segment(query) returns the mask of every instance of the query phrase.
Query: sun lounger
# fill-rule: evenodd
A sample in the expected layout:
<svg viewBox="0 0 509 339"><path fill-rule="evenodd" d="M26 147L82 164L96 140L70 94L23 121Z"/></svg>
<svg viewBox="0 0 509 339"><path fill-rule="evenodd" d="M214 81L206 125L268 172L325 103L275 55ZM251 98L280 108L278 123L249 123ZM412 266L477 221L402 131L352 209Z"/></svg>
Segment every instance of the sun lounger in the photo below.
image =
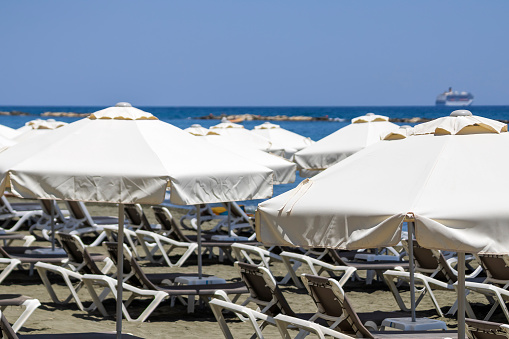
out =
<svg viewBox="0 0 509 339"><path fill-rule="evenodd" d="M74 229L75 223L73 219L68 217L68 211L61 210L55 200L39 199L39 203L42 213L39 219L29 228L29 232L38 239L50 241L52 232L51 223L52 214L54 219L53 227L54 231L64 230L68 232ZM38 232L42 233L39 236Z"/></svg>
<svg viewBox="0 0 509 339"><path fill-rule="evenodd" d="M25 309L12 326L13 331L16 332L19 330L30 316L41 304L38 299L36 299L18 294L0 294L0 309L3 313L6 307L11 306L24 307Z"/></svg>
<svg viewBox="0 0 509 339"><path fill-rule="evenodd" d="M11 259L15 259L19 260L18 266L25 264L29 264L29 275L33 275L33 269L35 264L40 261L53 264L60 265L65 265L68 260L67 254L63 254L57 251L56 254L47 253L43 254L33 253L27 253L26 248L22 247L21 248L17 247L17 250L15 254L10 254L14 252L8 252L9 247L4 248L3 246L0 246L0 258ZM23 252L19 251L23 249Z"/></svg>
<svg viewBox="0 0 509 339"><path fill-rule="evenodd" d="M155 232L161 232L161 226L157 224L151 224L149 221L140 204L124 204L124 213L128 221L129 228L133 230L138 230L138 229Z"/></svg>
<svg viewBox="0 0 509 339"><path fill-rule="evenodd" d="M261 328L258 322L275 324L275 322L271 316L251 309L247 307L223 300L217 298L216 294L216 298L212 299L209 303L220 328L223 334L226 339L232 339L234 338L223 315L223 311L225 310L233 312L242 320L250 324L254 332L251 338L256 338L263 339L264 337L262 333L263 328Z"/></svg>
<svg viewBox="0 0 509 339"><path fill-rule="evenodd" d="M457 273L450 264L457 259L453 258L446 260L440 251L427 249L422 247L414 240L413 242L414 246L413 250L415 265L415 270L414 279L416 283L421 284L423 288L417 291L420 293L416 301L416 307L427 293L428 294L438 314L443 317L443 313L433 292L433 289L455 291L454 284L457 280ZM410 310L405 304L399 292L395 282L399 280L409 282L411 273L401 270L389 270L384 273L384 278L400 308L405 311ZM466 279L472 281L483 269L479 266L474 272L466 276ZM451 314L455 313L456 305L453 305L449 313ZM467 302L467 312L472 313L470 306Z"/></svg>
<svg viewBox="0 0 509 339"><path fill-rule="evenodd" d="M175 279L179 277L194 277L198 275L195 273L166 272L164 273L144 273L146 278L153 283L157 285L161 285L164 281L165 284L174 284ZM134 280L133 284L141 287L140 281L133 277L134 273L131 267L131 262L133 259L136 260L129 249L128 249L124 243L124 252L128 255L124 257L124 281L129 283L132 276ZM117 265L118 243L116 242L106 242L102 244L106 249L108 253L110 258L116 266ZM211 275L203 274L204 277L208 277Z"/></svg>
<svg viewBox="0 0 509 339"><path fill-rule="evenodd" d="M273 317L282 314L301 319L316 322L324 326L329 326L333 328L337 326L336 322L341 323L342 310L339 304L334 305L334 311L328 313L318 307L318 312L312 313L297 313L291 308L283 294L277 285L269 270L265 268L254 265L236 262L235 265L239 270L241 277L250 291L250 297L241 305L244 306L251 302L255 303L259 308L260 313ZM389 315L391 316L398 315L402 316L407 314L402 312L394 313L377 312L373 313L361 314L363 321L367 322L374 318L374 320L367 324L375 328ZM260 324L261 330L268 324L274 325L272 318L268 318L266 323ZM335 280L331 279L340 287L339 283ZM335 303L332 299L330 302ZM326 280L327 278L320 277Z"/></svg>
<svg viewBox="0 0 509 339"><path fill-rule="evenodd" d="M280 255L274 253L266 249L260 247L244 244L235 243L231 245L232 250L237 261L246 262L253 265L262 266L270 270L270 263L275 261L276 262L284 262ZM277 283L286 284L293 276L289 273ZM297 263L292 266L292 270L296 270L301 263Z"/></svg>
<svg viewBox="0 0 509 339"><path fill-rule="evenodd" d="M92 311L98 309L105 316L109 315L101 302L112 292L116 298L116 290L117 282L114 274L112 277L106 275L113 266L113 262L108 258L104 258L104 267L100 270L85 247L83 247L77 236L66 234L59 234L62 242L73 254L77 261L82 260L84 262L74 262L74 264L79 270L74 271L60 267L43 263L37 263L36 267L46 288L52 299L55 303L66 304L73 298L80 310ZM163 293L156 293L152 291L147 291L125 284L124 288L126 292L131 293L131 298L124 307L124 315L128 321L144 321L152 312L155 308L167 295ZM125 308L136 296L143 297L148 297L154 299L148 307L136 319L132 318ZM59 300L48 276L49 272L57 274L61 276L70 292L70 295L64 300ZM93 302L90 306L85 307L79 297L78 293L82 286L86 286L92 298ZM94 288L99 285L102 289L99 296ZM125 275L124 281L130 278L133 275Z"/></svg>
<svg viewBox="0 0 509 339"><path fill-rule="evenodd" d="M318 338L323 339L327 338L324 336L331 337L341 339L355 339L355 338L316 323L309 321L281 314L278 314L274 319L280 333L282 337L287 339L292 338L289 332L288 333L288 328L291 327L300 331L302 331L315 334Z"/></svg>
<svg viewBox="0 0 509 339"><path fill-rule="evenodd" d="M180 242L196 243L197 238L185 235L175 222L170 212L167 208L160 206L152 206L156 218L164 229L173 231L167 235L167 236ZM202 235L202 239L201 243L202 247L207 249L211 254L214 247L220 249L219 260L222 261L223 254L226 254L230 260L234 261L234 260L231 254L231 245L235 243L242 243L254 245L259 245L259 243L255 241L243 240L234 241L228 240L223 241L219 240L212 240L212 236Z"/></svg>
<svg viewBox="0 0 509 339"><path fill-rule="evenodd" d="M76 333L44 334L39 334L17 335L3 314L0 310L0 332L4 338L9 339L22 339L26 338L33 339L113 339L117 338L117 333L100 333L96 332L82 333ZM122 338L131 339L142 339L142 338L128 334L122 334Z"/></svg>
<svg viewBox="0 0 509 339"><path fill-rule="evenodd" d="M185 296L192 297L193 303L188 302L188 312L194 311L194 296L198 296L203 300L207 302L214 294L219 289L237 297L247 292L246 286L242 283L211 284L203 285L188 285L170 286L164 287L157 285L152 281L145 274L135 259L132 258L128 250L124 245L124 264L125 272L130 272L131 275L128 280L129 284L124 284L124 288L132 294L127 303L123 303L123 313L128 321L144 321L161 301L166 297L180 297ZM91 275L85 275L83 278L88 289L93 297L94 302L103 315L107 315L106 310L94 290L94 285L100 285L108 287L116 299L116 280L108 277ZM154 299L141 315L136 319L132 319L127 311L127 307L134 298L150 296ZM109 250L114 251L115 249L114 244L108 244ZM135 283L136 286L130 285Z"/></svg>
<svg viewBox="0 0 509 339"><path fill-rule="evenodd" d="M152 226L159 226L157 225L151 225L142 208L140 204L124 204L124 213L128 224L123 228L124 232L124 241L128 246L138 260L143 260L143 259L138 252L137 245L139 244L137 236L135 232L137 230L142 229L156 232L156 228ZM107 240L110 242L116 242L118 238L118 225L107 225L103 227L103 231L106 235ZM158 228L160 231L160 226Z"/></svg>
<svg viewBox="0 0 509 339"><path fill-rule="evenodd" d="M494 304L483 320L489 320L499 306L500 306L507 320L509 321L509 311L505 302L509 301L509 269L508 265L509 261L509 256L504 254L484 253L478 253L477 256L482 267L486 273L487 277L481 282L465 282L465 288L469 291L473 291L485 295L490 302ZM473 313L468 316L475 318Z"/></svg>
<svg viewBox="0 0 509 339"><path fill-rule="evenodd" d="M0 274L0 284L9 276L12 271L20 265L21 265L21 261L17 259L5 258L0 258L0 264L2 265L6 265Z"/></svg>
<svg viewBox="0 0 509 339"><path fill-rule="evenodd" d="M179 267L183 265L190 256L192 254L196 251L198 247L197 243L185 242L177 241L163 235L154 232L142 230L137 230L135 233L146 255L145 259L147 259L153 263L160 263L165 262L170 267L174 266ZM174 250L184 250L184 252L176 262L172 262L169 256ZM160 256L158 259L156 255Z"/></svg>
<svg viewBox="0 0 509 339"><path fill-rule="evenodd" d="M2 221L1 228L8 232L14 232L18 230L23 224L33 222L41 217L42 213L39 205L32 203L21 203L11 204L3 194L0 198L0 221ZM13 219L18 219L11 227L7 228Z"/></svg>
<svg viewBox="0 0 509 339"><path fill-rule="evenodd" d="M80 299L78 293L83 286L83 281L82 279L84 274L107 274L113 266L113 262L107 257L100 255L91 255L83 245L81 241L77 236L64 233L57 233L58 238L68 255L67 268L62 267L43 262L37 262L35 266L44 285L53 301L58 304L68 304L73 298L80 310L87 310ZM49 278L48 273L56 274L61 276L70 293L65 299L61 300L58 296ZM102 262L104 265L102 269L97 266L95 262Z"/></svg>
<svg viewBox="0 0 509 339"><path fill-rule="evenodd" d="M296 263L304 264L313 274L318 276L325 272L330 276L338 279L342 287L355 272L356 268L349 266L343 266L333 265L306 255L290 252L282 252L280 255L297 288L303 288L304 286L299 279L296 272Z"/></svg>
<svg viewBox="0 0 509 339"><path fill-rule="evenodd" d="M215 220L223 221L228 217L225 215L215 213L211 206L208 204L200 204L200 219L202 223L208 221ZM188 213L181 217L180 222L181 226L185 229L189 230L194 229L196 230L195 225L190 223L194 219L197 217L195 208L191 208ZM189 221L189 225L185 222Z"/></svg>
<svg viewBox="0 0 509 339"><path fill-rule="evenodd" d="M500 323L497 323L466 318L465 320L466 326L467 335L469 339L505 339L509 338L509 325Z"/></svg>
<svg viewBox="0 0 509 339"><path fill-rule="evenodd" d="M446 338L457 338L457 333L453 331L413 331L409 332L405 331L380 331L372 330L369 328L376 328L379 319L393 317L398 312L383 312L363 313L364 321L368 320L372 323L368 327L356 312L350 303L342 288L335 279L308 275L303 275L302 279L306 286L310 295L318 308L317 314L329 321L330 328L348 335L359 338Z"/></svg>
<svg viewBox="0 0 509 339"><path fill-rule="evenodd" d="M247 213L235 202L231 202L227 203L223 203L223 205L227 210L230 203L230 225L228 224L228 220L227 215L224 220L220 221L212 230L212 232L218 232L222 230L228 232L229 229L236 230L247 231L254 234L254 225L253 227L254 217L247 216Z"/></svg>
<svg viewBox="0 0 509 339"><path fill-rule="evenodd" d="M269 270L264 267L238 262L233 265L239 270L239 274L249 290L250 296L241 304L244 306L253 303L257 305L260 313L273 317L279 314L283 314L308 320L315 316L315 313L296 313L290 306ZM260 324L261 330L268 324L275 325L275 322L268 318L267 323Z"/></svg>
<svg viewBox="0 0 509 339"><path fill-rule="evenodd" d="M0 241L2 241L4 247L10 246L13 242L17 240L24 241L23 245L21 246L26 247L30 246L35 240L36 240L34 236L17 233L5 233L0 230Z"/></svg>
<svg viewBox="0 0 509 339"><path fill-rule="evenodd" d="M383 277L383 272L400 267L407 270L409 266L409 262L396 261L392 260L388 261L387 260L365 261L355 261L355 256L358 252L354 253L350 252L345 256L340 252L334 250L330 250L328 253L336 264L342 266L350 266L355 268L359 271L364 270L368 271L366 277L366 284L371 284L372 280L375 276L370 272L375 272L378 277ZM347 260L346 257L353 257L353 260Z"/></svg>
<svg viewBox="0 0 509 339"><path fill-rule="evenodd" d="M83 202L79 201L65 201L72 219L75 225L74 229L70 233L78 235L88 234L93 233L97 234L97 238L90 244L87 246L97 246L106 239L106 234L102 232L105 226L118 226L118 218L110 216L91 216Z"/></svg>

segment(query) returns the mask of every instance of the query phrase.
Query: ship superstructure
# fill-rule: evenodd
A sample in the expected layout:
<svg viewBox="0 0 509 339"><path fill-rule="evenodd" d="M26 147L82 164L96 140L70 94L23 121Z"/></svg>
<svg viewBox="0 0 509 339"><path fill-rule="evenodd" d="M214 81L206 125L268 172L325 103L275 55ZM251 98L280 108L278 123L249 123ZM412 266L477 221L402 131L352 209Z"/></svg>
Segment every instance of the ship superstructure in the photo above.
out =
<svg viewBox="0 0 509 339"><path fill-rule="evenodd" d="M450 86L449 90L437 96L436 101L436 105L441 106L470 106L472 103L474 98L472 94L468 92L463 91L461 92L457 91L453 91Z"/></svg>

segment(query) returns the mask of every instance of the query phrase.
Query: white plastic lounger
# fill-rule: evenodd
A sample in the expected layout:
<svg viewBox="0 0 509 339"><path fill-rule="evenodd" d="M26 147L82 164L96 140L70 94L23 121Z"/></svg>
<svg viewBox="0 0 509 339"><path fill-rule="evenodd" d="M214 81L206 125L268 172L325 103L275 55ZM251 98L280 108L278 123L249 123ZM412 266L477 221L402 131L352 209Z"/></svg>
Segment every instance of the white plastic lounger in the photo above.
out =
<svg viewBox="0 0 509 339"><path fill-rule="evenodd" d="M2 294L0 297L0 310L3 312L7 306L20 306L25 308L25 309L12 326L13 331L16 332L21 328L30 316L41 304L38 299L33 298L17 294Z"/></svg>
<svg viewBox="0 0 509 339"><path fill-rule="evenodd" d="M162 263L163 261L170 267L179 267L183 265L190 256L192 254L197 251L198 245L197 243L180 242L154 232L142 230L137 230L135 233L146 255L146 259L153 263ZM170 253L176 249L185 250L177 262L173 263L169 257ZM157 253L161 253L161 258L157 259L155 257Z"/></svg>
<svg viewBox="0 0 509 339"><path fill-rule="evenodd" d="M42 216L42 212L40 208L31 210L21 209L23 210L17 210L13 208L5 196L3 194L0 198L0 221L4 221L1 227L7 232L14 232L18 230L22 225L31 220L40 218ZM14 225L7 229L4 228L15 218L19 218Z"/></svg>
<svg viewBox="0 0 509 339"><path fill-rule="evenodd" d="M291 339L292 337L288 331L288 327L291 326L305 332L309 332L315 334L318 338L323 339L327 338L325 336L341 339L355 339L355 337L350 336L331 329L310 321L297 318L281 314L278 314L274 319L282 338L287 339ZM302 337L300 330L296 337Z"/></svg>
<svg viewBox="0 0 509 339"><path fill-rule="evenodd" d="M306 255L289 252L282 252L280 255L295 284L299 288L304 288L304 286L297 276L295 267L297 262L304 264L309 268L313 275L319 276L324 272L328 273L330 277L336 277L336 272L341 276L339 283L342 287L355 272L356 268L349 266L339 266L330 264Z"/></svg>
<svg viewBox="0 0 509 339"><path fill-rule="evenodd" d="M250 324L254 332L251 338L256 338L263 339L262 328L258 323L258 321L267 322L275 326L275 322L272 317L260 312L251 309L245 306L239 305L223 300L218 299L219 295L216 295L216 298L212 299L209 303L220 328L223 334L226 339L233 339L235 338L231 332L223 315L223 310L227 310L235 313L241 320Z"/></svg>

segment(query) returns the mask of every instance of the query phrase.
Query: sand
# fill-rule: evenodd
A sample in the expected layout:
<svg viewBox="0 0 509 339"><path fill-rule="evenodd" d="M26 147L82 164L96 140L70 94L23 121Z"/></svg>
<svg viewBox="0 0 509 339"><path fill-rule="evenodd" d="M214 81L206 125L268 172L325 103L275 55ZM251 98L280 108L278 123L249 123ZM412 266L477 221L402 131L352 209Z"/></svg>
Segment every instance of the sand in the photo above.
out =
<svg viewBox="0 0 509 339"><path fill-rule="evenodd" d="M0 286L2 293L18 293L39 299L42 304L33 314L21 329L19 334L42 333L63 333L97 331L115 331L115 301L110 295L105 304L111 316L104 317L98 312L81 312L73 301L66 305L60 305L52 302L36 271L31 277L26 270L13 272ZM145 338L223 338L222 334L210 309L205 305L197 306L195 313L188 314L186 307L178 302L171 308L169 300L165 300L144 323L123 321L123 331ZM394 298L384 283L376 281L370 286L361 281L349 281L344 288L357 313L380 310L389 311L399 310ZM296 312L314 312L316 307L304 289L298 289L292 285L283 285L282 290L290 305ZM212 274L230 281L237 281L240 277L230 262L219 263L216 258L204 258L204 273ZM175 268L143 262L142 266L147 273L156 272L197 272L195 255L183 267ZM457 325L454 317L439 318L428 296L426 296L418 307L418 311L425 311L427 316L445 321L450 329L455 329ZM238 321L233 317L228 317L228 321L236 338L248 338L252 333L249 325ZM478 294L473 293L468 296L478 317L487 313L489 309L486 299ZM444 314L457 298L454 291L436 291L436 296ZM92 215L117 215L117 209L114 205L98 204L87 204ZM23 310L18 307L8 307L4 313L12 322ZM56 289L60 297L68 296L67 290L59 278L55 276L53 281L60 282ZM147 304L146 300L134 301L130 308L135 313L142 310ZM270 326L263 331L267 338L280 338L277 329ZM273 273L280 278L285 275L284 266L275 263ZM85 289L79 292L81 300L87 304L92 300ZM492 318L493 321L507 322L503 314L499 309ZM179 218L186 211L179 209L170 209L175 217ZM89 251L105 253L103 247L95 247ZM404 298L409 301L409 288L404 288ZM149 208L145 206L145 210L150 219L155 222ZM47 246L48 242L38 242L35 244Z"/></svg>

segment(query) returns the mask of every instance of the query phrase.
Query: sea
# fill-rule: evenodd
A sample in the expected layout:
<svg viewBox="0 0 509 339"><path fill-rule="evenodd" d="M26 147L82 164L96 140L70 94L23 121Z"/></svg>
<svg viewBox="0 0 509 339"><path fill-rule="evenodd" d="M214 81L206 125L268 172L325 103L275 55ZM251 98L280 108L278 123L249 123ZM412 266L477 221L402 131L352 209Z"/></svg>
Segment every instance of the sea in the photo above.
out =
<svg viewBox="0 0 509 339"><path fill-rule="evenodd" d="M274 122L284 128L317 141L328 135L349 124L352 118L364 115L369 112L394 118L401 119L418 117L422 118L433 119L449 115L456 108L440 106L372 106L366 107L362 106L334 107L160 107L140 106L139 108L156 116L161 120L183 129L189 127L193 124L199 124L207 128L220 123L216 120L198 119L207 116L234 115L249 114L267 116L305 116L327 118L326 120L308 121L280 121ZM26 113L30 115L0 115L0 124L15 128L21 127L29 121L39 118L47 119L40 116L43 112L62 112L91 113L106 107L84 106L0 106L0 111L8 112L17 111ZM475 115L498 120L509 120L509 106L471 106L467 108ZM304 179L297 175L297 180L291 184L278 185L274 187L274 195L278 195L297 186ZM254 210L261 200L242 202L248 211ZM264 121L245 121L241 123L248 129L252 129ZM71 123L82 118L66 117L59 117L55 120ZM396 123L400 125L410 125L407 123Z"/></svg>

